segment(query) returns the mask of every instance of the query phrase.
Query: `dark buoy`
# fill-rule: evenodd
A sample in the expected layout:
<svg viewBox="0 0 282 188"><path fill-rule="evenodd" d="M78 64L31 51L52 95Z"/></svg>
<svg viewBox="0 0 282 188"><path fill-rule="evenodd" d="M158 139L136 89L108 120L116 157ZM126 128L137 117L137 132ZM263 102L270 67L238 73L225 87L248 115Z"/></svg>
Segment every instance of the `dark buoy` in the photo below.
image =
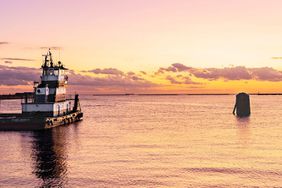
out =
<svg viewBox="0 0 282 188"><path fill-rule="evenodd" d="M235 115L235 111L236 111L236 115L239 117L246 117L250 116L250 99L248 94L244 93L240 93L236 95L236 102L233 110L233 114Z"/></svg>

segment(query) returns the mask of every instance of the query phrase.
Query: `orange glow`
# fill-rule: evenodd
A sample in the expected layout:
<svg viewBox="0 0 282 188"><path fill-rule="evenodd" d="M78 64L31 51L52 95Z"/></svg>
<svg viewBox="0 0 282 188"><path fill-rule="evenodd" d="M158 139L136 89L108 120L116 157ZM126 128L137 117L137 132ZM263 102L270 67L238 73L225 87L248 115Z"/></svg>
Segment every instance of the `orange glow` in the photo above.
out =
<svg viewBox="0 0 282 188"><path fill-rule="evenodd" d="M42 59L41 54L46 53L46 47L54 47L53 53L56 60L60 60L73 70L77 72L99 68L115 68L125 72L132 71L137 72L141 71L153 72L162 67L167 67L174 63L181 63L187 66L204 68L211 67L220 68L236 66L255 67L271 67L277 70L282 69L281 59L272 57L281 57L282 27L279 23L282 18L281 8L282 4L280 1L263 1L259 2L254 0L245 1L241 0L230 2L219 0L210 1L158 0L151 2L137 0L131 1L126 0L122 3L113 0L101 1L87 1L83 2L62 0L49 2L36 1L32 3L16 2L2 2L0 9L0 18L6 18L1 21L0 63L5 64L5 58L29 59L33 61L22 61L18 60L7 62L14 66L39 67ZM102 92L139 92L143 93L166 92L171 93L178 92L201 93L236 92L240 90L252 92L280 92L281 84L277 79L274 83L249 80L247 84L244 79L237 81L225 81L216 79L212 81L200 80L202 84L194 86L179 84L171 84L162 77L153 78L149 76L148 80L160 85L147 89L109 88L98 89Z"/></svg>

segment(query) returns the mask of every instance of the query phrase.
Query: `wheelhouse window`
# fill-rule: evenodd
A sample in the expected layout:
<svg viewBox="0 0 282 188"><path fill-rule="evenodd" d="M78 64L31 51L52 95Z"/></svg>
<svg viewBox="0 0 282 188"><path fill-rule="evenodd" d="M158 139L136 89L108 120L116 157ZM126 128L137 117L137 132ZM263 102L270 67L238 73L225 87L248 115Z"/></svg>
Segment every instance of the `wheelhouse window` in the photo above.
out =
<svg viewBox="0 0 282 188"><path fill-rule="evenodd" d="M54 75L57 76L59 75L59 70L54 70Z"/></svg>

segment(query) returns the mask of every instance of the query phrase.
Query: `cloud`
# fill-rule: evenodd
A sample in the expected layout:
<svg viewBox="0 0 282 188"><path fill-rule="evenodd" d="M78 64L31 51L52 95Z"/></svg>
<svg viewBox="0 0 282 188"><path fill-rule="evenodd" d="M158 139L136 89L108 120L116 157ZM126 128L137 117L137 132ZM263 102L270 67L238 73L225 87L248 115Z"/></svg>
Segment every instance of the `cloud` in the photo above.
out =
<svg viewBox="0 0 282 188"><path fill-rule="evenodd" d="M48 49L53 50L60 50L64 48L57 46L51 46L49 47L40 47L40 49L46 50L50 50Z"/></svg>
<svg viewBox="0 0 282 188"><path fill-rule="evenodd" d="M269 67L263 67L261 68L254 68L250 69L251 71L252 78L256 80L265 81L272 81L276 82L278 81L282 81L282 72Z"/></svg>
<svg viewBox="0 0 282 188"><path fill-rule="evenodd" d="M75 86L83 86L92 87L92 89L118 89L122 91L130 89L144 89L157 86L158 84L153 83L142 78L140 78L134 73L119 75L109 75L105 77L95 77L76 73L72 70L70 70L69 80L69 84ZM32 85L35 80L39 81L41 71L40 69L25 67L13 67L2 65L0 65L0 85L14 86L19 85Z"/></svg>
<svg viewBox="0 0 282 188"><path fill-rule="evenodd" d="M168 75L167 77L166 75L166 80L170 81L171 84L181 84L190 85L194 85L203 84L199 82L194 82L190 77L181 75L176 75L176 77L174 77L170 75Z"/></svg>
<svg viewBox="0 0 282 188"><path fill-rule="evenodd" d="M195 85L199 85L203 84L199 82L195 82L189 77L183 77L183 84L187 84L187 85L191 84Z"/></svg>
<svg viewBox="0 0 282 188"><path fill-rule="evenodd" d="M14 62L10 61L4 61L5 64L12 64Z"/></svg>
<svg viewBox="0 0 282 188"><path fill-rule="evenodd" d="M177 72L177 69L174 67L171 66L167 68L161 68L163 67L159 68L159 70L155 73L156 75L163 74L166 72Z"/></svg>
<svg viewBox="0 0 282 188"><path fill-rule="evenodd" d="M121 88L119 89L126 88L139 88L152 87L158 85L146 80L139 75L138 75L134 72L131 71L126 73L122 71L115 68L107 68L103 69L97 68L98 69L94 69L86 71L81 71L84 73L93 73L93 76L88 76L74 73L73 71L70 77L70 83L76 85L92 85L96 87L108 87ZM99 76L102 75L103 77Z"/></svg>
<svg viewBox="0 0 282 188"><path fill-rule="evenodd" d="M88 72L96 74L100 74L111 75L123 75L125 74L121 71L117 69L113 68L109 68L103 69L102 69L99 68L90 70L86 71L82 71L84 72Z"/></svg>
<svg viewBox="0 0 282 188"><path fill-rule="evenodd" d="M210 80L214 80L223 79L227 81L230 80L249 80L270 81L282 81L282 72L269 67L252 68L248 68L241 66L236 66L238 67L222 68L223 69L215 68L210 68L199 70L196 69L190 72L194 75L199 78L202 78Z"/></svg>
<svg viewBox="0 0 282 188"><path fill-rule="evenodd" d="M128 74L123 74L124 76L128 78L136 81L138 80L141 81L139 80L144 80L144 78L142 78L142 76L135 74L137 73L131 72L126 73Z"/></svg>
<svg viewBox="0 0 282 188"><path fill-rule="evenodd" d="M144 71L140 71L141 74L146 75L148 74Z"/></svg>
<svg viewBox="0 0 282 188"><path fill-rule="evenodd" d="M200 69L196 69L194 68L190 70L190 73L199 78L202 78L210 80L216 80L220 79L229 80L248 80L252 79L252 76L249 69L245 68L247 67L238 66L238 67L219 68L212 68Z"/></svg>
<svg viewBox="0 0 282 188"><path fill-rule="evenodd" d="M282 57L272 57L272 59L277 60L281 60L282 58Z"/></svg>
<svg viewBox="0 0 282 188"><path fill-rule="evenodd" d="M110 90L114 89L122 92L129 90L145 90L149 88L157 86L158 84L153 83L142 78L140 78L134 73L119 75L109 75L105 77L95 77L86 75L78 74L71 70L69 77L69 83L71 86L82 87L90 88L90 90ZM40 69L24 67L11 67L3 65L0 65L0 85L14 86L19 85L32 85L35 80L39 81L40 73L41 73Z"/></svg>
<svg viewBox="0 0 282 188"><path fill-rule="evenodd" d="M210 81L223 79L223 80L227 81L232 80L247 80L270 81L282 81L282 72L273 68L269 67L252 68L248 68L243 66L228 67L222 68L199 68L189 67L179 63L176 63L166 68L161 68L155 73L156 75L161 74L170 74L170 72L177 73L187 73L191 76L193 76L197 78L205 79Z"/></svg>
<svg viewBox="0 0 282 188"><path fill-rule="evenodd" d="M10 44L8 43L10 42L1 41L0 40L0 45Z"/></svg>
<svg viewBox="0 0 282 188"><path fill-rule="evenodd" d="M170 81L171 84L181 84L181 82L176 80L175 78L169 75L165 78L169 81Z"/></svg>
<svg viewBox="0 0 282 188"><path fill-rule="evenodd" d="M186 71L192 69L192 67L188 67L180 63L176 63L172 64L172 67L176 68L178 72Z"/></svg>
<svg viewBox="0 0 282 188"><path fill-rule="evenodd" d="M32 84L34 80L38 80L40 75L39 75L40 73L39 69L24 67L9 67L4 65L0 65L0 85L28 85Z"/></svg>
<svg viewBox="0 0 282 188"><path fill-rule="evenodd" d="M1 60L14 61L36 61L33 59L19 58L1 58Z"/></svg>
<svg viewBox="0 0 282 188"><path fill-rule="evenodd" d="M189 67L184 65L180 63L175 63L173 64L167 68L161 68L163 67L159 68L159 70L155 73L158 74L162 74L166 72L180 72L187 71L192 69L192 67Z"/></svg>
<svg viewBox="0 0 282 188"><path fill-rule="evenodd" d="M127 76L111 75L104 77L95 77L84 75L74 73L69 76L69 82L71 85L82 86L82 85L87 86L92 86L94 90L95 89L118 89L122 91L124 90L131 89L143 89L156 86L159 85L140 78L136 78L135 76L131 77Z"/></svg>
<svg viewBox="0 0 282 188"><path fill-rule="evenodd" d="M161 68L164 72L160 75L156 75L152 78L152 73L146 73L146 75L140 71L136 72L124 72L115 68L95 69L78 73L72 70L69 71L69 85L73 88L79 88L83 92L102 92L100 93L114 92L118 93L137 92L142 93L158 91L168 91L167 88L171 85L179 91L186 91L187 88L204 88L205 85L210 83L208 81L221 80L226 81L241 80L245 82L249 80L266 81L277 82L282 81L282 72L273 68L268 67L252 68L248 68L243 66L220 68L197 68L185 66L186 65L177 64L173 64L167 68ZM0 67L0 85L12 86L21 85L32 85L34 81L38 81L40 78L41 69L19 66L21 67L15 67L2 64ZM7 60L7 64L11 63ZM93 73L91 74L84 74L86 73Z"/></svg>

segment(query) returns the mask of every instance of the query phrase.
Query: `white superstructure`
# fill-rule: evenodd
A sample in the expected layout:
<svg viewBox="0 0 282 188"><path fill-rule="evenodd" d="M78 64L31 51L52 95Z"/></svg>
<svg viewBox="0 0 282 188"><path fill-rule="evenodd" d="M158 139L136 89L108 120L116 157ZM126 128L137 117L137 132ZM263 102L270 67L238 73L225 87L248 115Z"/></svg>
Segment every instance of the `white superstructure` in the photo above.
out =
<svg viewBox="0 0 282 188"><path fill-rule="evenodd" d="M52 56L50 49L47 54L48 55L44 55L44 62L41 68L42 68L41 83L36 83L35 81L34 88L34 97L32 101L26 99L22 104L22 110L24 114L35 114L53 116L59 116L64 115L68 113L72 110L71 105L72 107L71 101L66 99L66 89L68 78L66 74L67 70L60 61L56 64L53 63Z"/></svg>

